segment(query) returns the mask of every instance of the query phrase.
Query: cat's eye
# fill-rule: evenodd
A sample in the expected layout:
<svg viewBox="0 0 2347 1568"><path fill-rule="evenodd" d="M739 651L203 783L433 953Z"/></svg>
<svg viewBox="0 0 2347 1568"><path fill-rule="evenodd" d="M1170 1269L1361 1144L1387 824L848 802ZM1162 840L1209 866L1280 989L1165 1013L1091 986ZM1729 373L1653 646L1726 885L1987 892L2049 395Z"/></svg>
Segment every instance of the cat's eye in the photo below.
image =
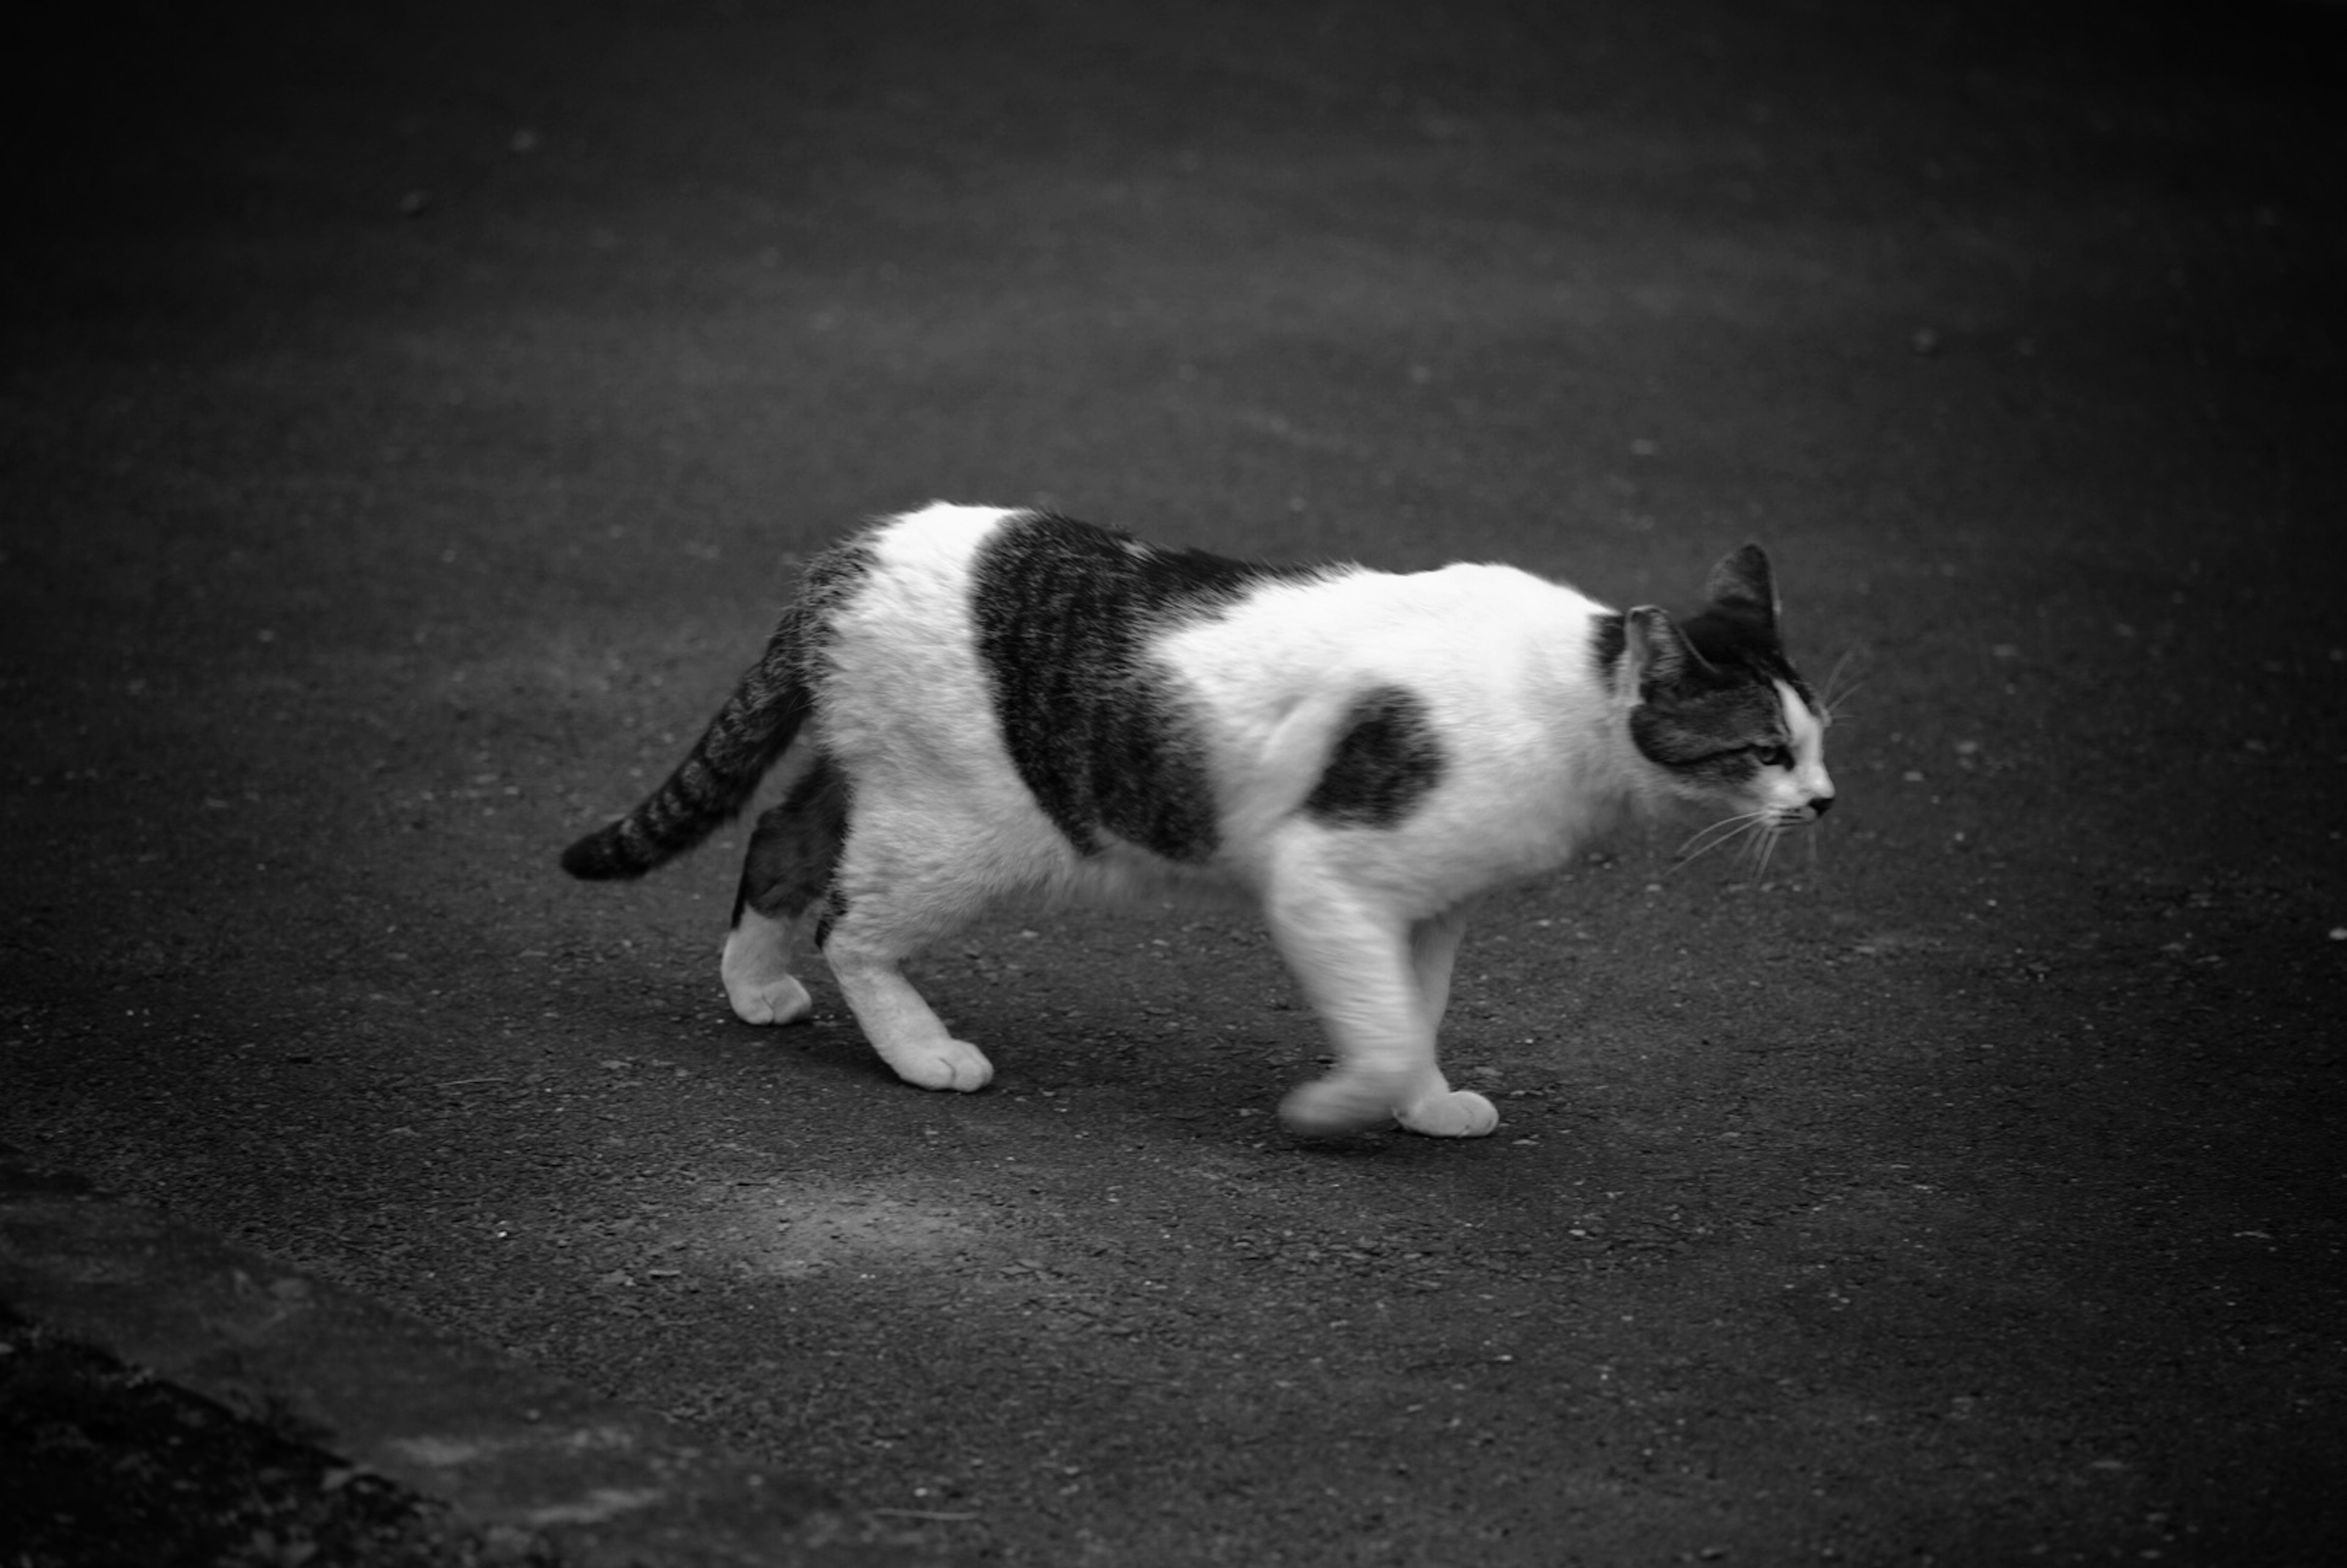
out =
<svg viewBox="0 0 2347 1568"><path fill-rule="evenodd" d="M1793 760L1788 749L1782 745L1754 746L1751 751L1757 762L1764 767L1782 768L1790 769Z"/></svg>

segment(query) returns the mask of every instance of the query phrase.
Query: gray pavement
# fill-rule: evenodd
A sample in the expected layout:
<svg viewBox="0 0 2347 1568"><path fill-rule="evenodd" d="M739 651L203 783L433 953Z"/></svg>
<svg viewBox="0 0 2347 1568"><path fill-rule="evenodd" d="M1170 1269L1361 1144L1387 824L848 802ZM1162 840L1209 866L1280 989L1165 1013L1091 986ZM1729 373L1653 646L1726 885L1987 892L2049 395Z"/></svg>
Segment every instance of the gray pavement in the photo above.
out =
<svg viewBox="0 0 2347 1568"><path fill-rule="evenodd" d="M910 1568L941 1559L908 1545L882 1521L854 1516L832 1495L795 1477L745 1463L647 1412L600 1398L354 1293L26 1163L0 1148L0 1300L55 1334L105 1349L137 1368L447 1507L480 1535L466 1545L487 1560L623 1567L746 1568L765 1563ZM45 1506L64 1501L23 1493L12 1484L0 1488L14 1563L159 1563L186 1543L153 1538L49 1553L71 1534L50 1527ZM113 1431L109 1461L171 1481L189 1471L192 1435L183 1426L151 1442L136 1428ZM299 1469L284 1467L273 1485L307 1484ZM356 1553L343 1560L368 1568L374 1560Z"/></svg>

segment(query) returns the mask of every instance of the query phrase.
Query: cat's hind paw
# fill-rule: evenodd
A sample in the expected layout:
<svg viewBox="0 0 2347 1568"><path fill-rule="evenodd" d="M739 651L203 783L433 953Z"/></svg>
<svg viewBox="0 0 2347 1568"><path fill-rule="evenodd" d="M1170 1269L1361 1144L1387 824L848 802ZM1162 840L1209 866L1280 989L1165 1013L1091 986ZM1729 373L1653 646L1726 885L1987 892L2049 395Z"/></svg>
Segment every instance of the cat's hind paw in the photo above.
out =
<svg viewBox="0 0 2347 1568"><path fill-rule="evenodd" d="M786 959L790 925L744 907L724 940L721 960L721 978L733 1010L743 1021L755 1025L783 1025L806 1018L813 1007L805 987L790 973Z"/></svg>
<svg viewBox="0 0 2347 1568"><path fill-rule="evenodd" d="M815 1010L815 1001L791 973L764 981L737 973L725 976L725 999L734 1004L734 1016L747 1023L796 1023Z"/></svg>
<svg viewBox="0 0 2347 1568"><path fill-rule="evenodd" d="M1473 1091L1460 1090L1431 1096L1403 1110L1398 1118L1404 1128L1424 1135L1445 1137L1477 1137L1490 1134L1499 1123L1498 1111L1488 1099Z"/></svg>
<svg viewBox="0 0 2347 1568"><path fill-rule="evenodd" d="M726 977L726 989L733 1009L742 1020L755 1025L784 1025L806 1018L812 1010L811 997L802 983L791 976L761 982L737 979Z"/></svg>
<svg viewBox="0 0 2347 1568"><path fill-rule="evenodd" d="M941 1038L883 1052L884 1059L903 1080L920 1088L970 1092L984 1088L992 1079L991 1062L972 1044L950 1038Z"/></svg>

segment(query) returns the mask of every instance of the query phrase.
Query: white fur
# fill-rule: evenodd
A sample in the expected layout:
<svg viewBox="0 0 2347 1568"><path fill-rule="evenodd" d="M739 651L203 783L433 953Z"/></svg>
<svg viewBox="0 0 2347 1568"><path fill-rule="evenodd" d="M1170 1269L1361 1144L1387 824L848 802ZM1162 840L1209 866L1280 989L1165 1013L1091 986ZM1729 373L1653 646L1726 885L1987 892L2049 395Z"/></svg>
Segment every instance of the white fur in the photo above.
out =
<svg viewBox="0 0 2347 1568"><path fill-rule="evenodd" d="M788 963L791 926L744 906L724 944L721 962L721 977L735 1013L746 1022L762 1025L791 1023L810 1013L812 1003L805 986L789 972Z"/></svg>
<svg viewBox="0 0 2347 1568"><path fill-rule="evenodd" d="M1149 890L1223 888L1255 902L1340 1053L1336 1071L1291 1093L1282 1111L1293 1125L1317 1132L1399 1121L1434 1135L1481 1135L1498 1122L1488 1100L1450 1088L1436 1064L1435 1040L1469 900L1487 887L1556 867L1594 834L1666 785L1625 737L1635 682L1603 683L1589 654L1592 622L1606 610L1574 590L1505 567L1463 565L1407 577L1355 569L1255 586L1229 611L1171 627L1153 645L1171 684L1191 695L1220 810L1220 850L1205 867L1177 866L1129 845L1082 856L1046 816L1020 778L999 733L970 618L971 563L982 538L1018 513L939 504L885 523L866 538L877 564L835 616L813 736L851 783L852 828L836 878L845 908L825 948L846 1001L878 1052L906 1079L927 1087L976 1090L992 1076L985 1055L950 1034L901 974L901 962L1007 894L1124 898ZM1423 699L1447 761L1440 784L1396 826L1334 826L1303 811L1358 695L1377 686L1400 686ZM737 1013L753 1021L782 1021L805 1012L805 991L786 969L787 927L748 911L725 948L724 979ZM1765 784L1768 809L1825 785L1817 722L1788 691L1788 722L1800 743L1799 766Z"/></svg>
<svg viewBox="0 0 2347 1568"><path fill-rule="evenodd" d="M1835 789L1823 763L1825 721L1788 683L1778 680L1775 684L1783 708L1795 765L1772 781L1768 806L1780 821L1810 821L1819 814L1815 802L1831 800Z"/></svg>
<svg viewBox="0 0 2347 1568"><path fill-rule="evenodd" d="M1356 570L1332 579L1262 588L1233 613L1176 631L1161 644L1165 663L1195 692L1208 732L1230 871L1259 891L1270 847L1298 833L1320 845L1333 873L1374 887L1406 918L1434 914L1495 883L1553 868L1648 784L1621 770L1606 735L1624 710L1592 676L1587 643L1591 623L1604 609L1573 590L1507 567L1460 565L1410 577ZM1455 764L1439 790L1397 829L1327 829L1296 812L1320 775L1356 695L1376 686L1399 686L1423 696Z"/></svg>

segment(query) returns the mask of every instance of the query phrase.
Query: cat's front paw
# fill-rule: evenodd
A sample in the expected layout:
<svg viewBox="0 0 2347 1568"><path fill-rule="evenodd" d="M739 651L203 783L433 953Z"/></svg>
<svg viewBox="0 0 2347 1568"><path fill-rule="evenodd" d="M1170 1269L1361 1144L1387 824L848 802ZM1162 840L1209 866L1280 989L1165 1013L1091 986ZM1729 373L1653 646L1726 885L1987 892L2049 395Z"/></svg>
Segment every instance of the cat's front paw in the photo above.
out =
<svg viewBox="0 0 2347 1568"><path fill-rule="evenodd" d="M1309 1136L1329 1136L1389 1126L1395 1118L1389 1094L1371 1082L1333 1075L1297 1086L1283 1100L1279 1113L1284 1122L1294 1132Z"/></svg>
<svg viewBox="0 0 2347 1568"><path fill-rule="evenodd" d="M969 1043L948 1037L883 1052L886 1060L904 1081L925 1089L971 1092L985 1087L992 1078L992 1067L984 1054Z"/></svg>
<svg viewBox="0 0 2347 1568"><path fill-rule="evenodd" d="M1495 1107L1487 1098L1471 1091L1460 1090L1431 1096L1403 1110L1399 1118L1403 1128L1425 1135L1447 1137L1476 1137L1489 1134L1498 1126L1499 1117Z"/></svg>
<svg viewBox="0 0 2347 1568"><path fill-rule="evenodd" d="M761 983L728 978L726 986L729 1000L736 1015L746 1022L756 1025L784 1025L805 1018L812 1011L812 999L803 984L794 978L787 976Z"/></svg>

